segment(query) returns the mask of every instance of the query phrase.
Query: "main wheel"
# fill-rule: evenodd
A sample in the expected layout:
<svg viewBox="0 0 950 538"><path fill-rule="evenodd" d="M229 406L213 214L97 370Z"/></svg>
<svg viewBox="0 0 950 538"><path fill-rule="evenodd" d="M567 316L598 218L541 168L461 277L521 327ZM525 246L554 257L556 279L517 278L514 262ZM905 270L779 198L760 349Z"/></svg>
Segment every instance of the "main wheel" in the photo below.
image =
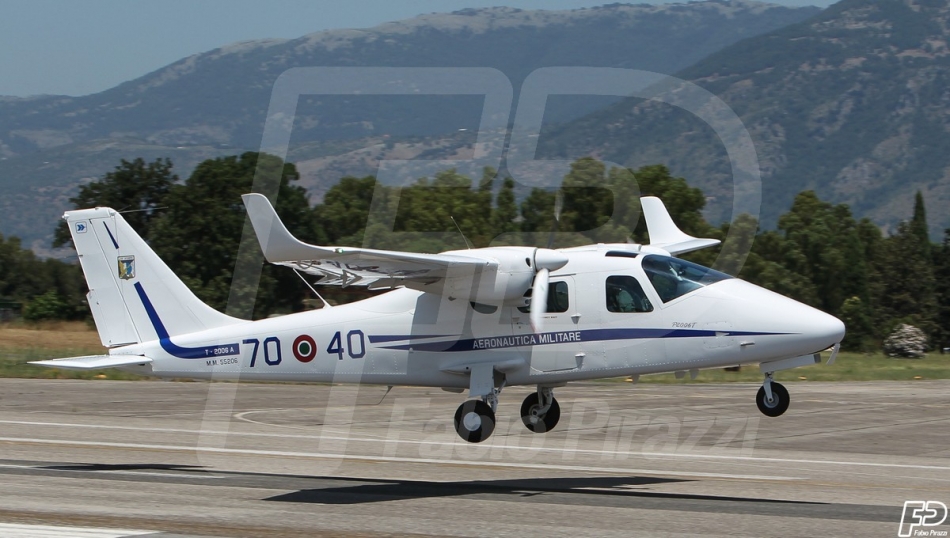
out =
<svg viewBox="0 0 950 538"><path fill-rule="evenodd" d="M521 409L521 418L525 426L531 431L535 433L544 433L552 430L558 423L560 416L560 409L557 400L552 397L551 405L549 409L542 415L537 412L541 409L539 394L535 392L528 395L523 402Z"/></svg>
<svg viewBox="0 0 950 538"><path fill-rule="evenodd" d="M490 406L481 400L468 400L459 406L455 414L454 421L455 428L460 437L468 442L476 443L484 441L490 437L495 427L495 415Z"/></svg>
<svg viewBox="0 0 950 538"><path fill-rule="evenodd" d="M775 382L771 382L772 402L768 401L764 387L760 387L757 393L756 400L757 405L760 411L767 416L772 417L777 417L781 415L788 409L790 401L790 397L786 388L782 385Z"/></svg>

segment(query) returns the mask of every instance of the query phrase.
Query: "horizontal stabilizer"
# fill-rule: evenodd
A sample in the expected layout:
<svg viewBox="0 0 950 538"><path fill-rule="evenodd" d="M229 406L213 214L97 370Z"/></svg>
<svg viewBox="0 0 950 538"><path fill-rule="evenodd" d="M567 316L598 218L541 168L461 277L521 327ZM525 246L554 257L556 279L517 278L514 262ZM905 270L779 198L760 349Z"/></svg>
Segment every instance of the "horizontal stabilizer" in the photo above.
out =
<svg viewBox="0 0 950 538"><path fill-rule="evenodd" d="M152 362L152 359L143 356L127 355L94 355L92 356L87 356L39 361L31 361L29 364L62 369L77 370L94 370L124 366L141 365L143 366Z"/></svg>
<svg viewBox="0 0 950 538"><path fill-rule="evenodd" d="M675 256L675 255L718 245L721 241L717 239L696 238L681 231L673 221L669 213L660 199L656 197L642 197L641 205L646 223L651 247L659 248Z"/></svg>

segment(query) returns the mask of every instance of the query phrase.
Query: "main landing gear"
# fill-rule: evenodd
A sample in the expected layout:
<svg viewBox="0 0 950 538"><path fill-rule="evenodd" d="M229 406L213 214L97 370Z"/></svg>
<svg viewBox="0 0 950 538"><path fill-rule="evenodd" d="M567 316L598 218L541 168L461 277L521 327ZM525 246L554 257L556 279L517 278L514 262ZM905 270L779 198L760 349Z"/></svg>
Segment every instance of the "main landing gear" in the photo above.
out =
<svg viewBox="0 0 950 538"><path fill-rule="evenodd" d="M553 389L546 387L538 387L537 392L528 395L523 402L521 409L521 419L527 429L535 433L544 433L552 430L558 423L560 416L560 407L553 395Z"/></svg>
<svg viewBox="0 0 950 538"><path fill-rule="evenodd" d="M473 443L479 443L489 438L494 430L496 422L495 413L501 388L496 388L492 393L480 400L469 400L461 404L455 413L454 424L456 431L463 440ZM552 430L558 423L560 416L560 406L554 397L552 388L539 386L537 391L527 396L523 402L521 409L521 420L528 429L535 433L544 433Z"/></svg>
<svg viewBox="0 0 950 538"><path fill-rule="evenodd" d="M456 411L454 419L454 426L459 436L467 442L476 443L482 442L490 437L495 427L495 412L497 408L500 389L496 388L492 393L480 400L469 400L462 403Z"/></svg>
<svg viewBox="0 0 950 538"><path fill-rule="evenodd" d="M760 411L767 416L772 417L777 417L783 414L788 409L790 401L790 397L786 388L782 385L772 380L773 372L767 372L763 384L758 391L756 397L756 403Z"/></svg>
<svg viewBox="0 0 950 538"><path fill-rule="evenodd" d="M478 443L488 439L494 430L495 422L495 414L490 405L480 400L468 400L459 406L455 414L454 422L455 428L460 437L468 442Z"/></svg>

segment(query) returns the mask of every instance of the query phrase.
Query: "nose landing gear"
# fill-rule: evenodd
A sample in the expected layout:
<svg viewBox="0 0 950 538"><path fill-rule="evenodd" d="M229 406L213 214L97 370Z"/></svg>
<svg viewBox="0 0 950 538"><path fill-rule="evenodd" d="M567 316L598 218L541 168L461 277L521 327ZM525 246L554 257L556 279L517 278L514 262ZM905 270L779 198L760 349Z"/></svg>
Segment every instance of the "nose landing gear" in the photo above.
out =
<svg viewBox="0 0 950 538"><path fill-rule="evenodd" d="M788 409L790 401L790 397L786 388L782 385L772 380L773 372L767 372L763 384L759 389L756 396L756 403L759 410L765 415L771 417L777 417L783 414Z"/></svg>

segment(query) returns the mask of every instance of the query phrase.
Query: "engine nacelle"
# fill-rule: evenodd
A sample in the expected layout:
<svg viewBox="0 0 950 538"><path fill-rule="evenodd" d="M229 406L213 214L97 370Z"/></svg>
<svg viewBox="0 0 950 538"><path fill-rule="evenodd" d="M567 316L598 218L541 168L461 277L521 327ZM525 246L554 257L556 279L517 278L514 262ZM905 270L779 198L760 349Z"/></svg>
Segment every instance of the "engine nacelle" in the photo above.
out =
<svg viewBox="0 0 950 538"><path fill-rule="evenodd" d="M537 270L543 267L553 271L564 266L568 261L567 257L557 251L527 247L492 247L488 248L448 252L447 254L476 258L485 262L483 267L473 272L461 270L456 276L450 271L443 283L444 287L440 293L444 295L490 305L512 304L524 305L524 294L530 289Z"/></svg>

